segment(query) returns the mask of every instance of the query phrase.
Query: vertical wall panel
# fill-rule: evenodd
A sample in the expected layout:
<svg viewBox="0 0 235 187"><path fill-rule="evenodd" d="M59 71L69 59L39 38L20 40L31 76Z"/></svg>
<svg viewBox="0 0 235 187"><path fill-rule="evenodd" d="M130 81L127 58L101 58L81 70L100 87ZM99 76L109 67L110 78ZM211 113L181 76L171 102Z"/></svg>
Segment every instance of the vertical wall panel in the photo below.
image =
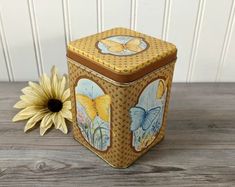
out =
<svg viewBox="0 0 235 187"><path fill-rule="evenodd" d="M130 13L131 5L131 1L129 0L111 0L113 1L107 0L103 0L103 23L103 29L105 30L114 27L125 27L130 28L130 19L131 15Z"/></svg>
<svg viewBox="0 0 235 187"><path fill-rule="evenodd" d="M19 1L11 0L1 0L3 25L4 26L6 38L8 42L8 46L10 53L14 76L17 81L37 79L38 75L37 67L35 57L34 48L31 29L30 21L28 3L27 5L27 0L17 0Z"/></svg>
<svg viewBox="0 0 235 187"><path fill-rule="evenodd" d="M217 74L217 81L231 82L235 82L235 55L234 51L235 47L235 6L235 0L233 0L233 4L231 7L231 9L228 23L226 35L224 42L223 49L221 56L220 66L218 67Z"/></svg>
<svg viewBox="0 0 235 187"><path fill-rule="evenodd" d="M178 57L175 69L174 80L174 81L179 82L186 82L186 78L189 66L190 57L192 44L193 41L194 31L199 2L198 0L174 0L171 5L169 28L168 36L167 40L173 43L177 46L178 50ZM181 8L183 7L188 7L186 8Z"/></svg>
<svg viewBox="0 0 235 187"><path fill-rule="evenodd" d="M56 65L59 69L61 73L67 73L66 53L65 36L64 29L63 14L62 5L62 1L54 0L46 1L48 0L41 0L39 1L34 1L34 5L36 18L36 24L38 31L39 42L39 46L41 51L42 61L45 72L48 73L53 65Z"/></svg>
<svg viewBox="0 0 235 187"><path fill-rule="evenodd" d="M202 81L205 82L211 82L215 81L216 77L217 70L219 62L226 31L229 16L230 8L232 4L231 0L222 1L218 0L207 0L205 6L205 10L203 18L201 30L199 36L199 44L197 50L196 57L194 63L194 69L192 70L191 81L198 82Z"/></svg>
<svg viewBox="0 0 235 187"><path fill-rule="evenodd" d="M235 55L234 51L235 47L235 0L165 0L58 0L0 0L1 15L0 18L0 81L12 81L37 80L39 74L44 71L48 73L52 65L56 65L60 70L62 74L67 72L66 56L66 45L69 41L102 31L114 27L125 27L134 29L156 37L165 39L170 42L175 43L178 49L178 59L175 70L174 79L175 82L196 82L235 81Z"/></svg>
<svg viewBox="0 0 235 187"><path fill-rule="evenodd" d="M4 57L2 45L0 43L0 81L9 81L8 74L7 75L7 70Z"/></svg>
<svg viewBox="0 0 235 187"><path fill-rule="evenodd" d="M0 10L0 81L12 81L10 80L14 78L9 76L11 75L8 75L7 68L7 64L6 66L7 62L6 55L8 49L6 49L6 45L4 50L4 42L6 42L5 33L2 22L1 12L1 8Z"/></svg>
<svg viewBox="0 0 235 187"><path fill-rule="evenodd" d="M221 79L220 77L219 81L230 82L235 82L235 27L233 26L233 30L231 39L229 48L228 49L227 57L225 62L222 68L221 72ZM232 24L234 25L235 23Z"/></svg>
<svg viewBox="0 0 235 187"><path fill-rule="evenodd" d="M91 34L95 34L97 31L97 1L95 0L85 0L87 1L81 0L70 0L69 3L69 10L71 21L71 32L72 39L75 39L83 37Z"/></svg>
<svg viewBox="0 0 235 187"><path fill-rule="evenodd" d="M165 0L139 0L137 3L137 25L136 30L154 36L158 38L161 38L162 36L163 25L164 15L165 4Z"/></svg>

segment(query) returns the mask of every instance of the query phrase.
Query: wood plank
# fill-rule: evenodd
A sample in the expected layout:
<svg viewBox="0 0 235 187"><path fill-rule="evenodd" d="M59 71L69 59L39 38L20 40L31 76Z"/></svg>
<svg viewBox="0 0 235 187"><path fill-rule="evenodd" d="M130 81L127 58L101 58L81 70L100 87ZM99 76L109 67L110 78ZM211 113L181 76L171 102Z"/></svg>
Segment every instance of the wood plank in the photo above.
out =
<svg viewBox="0 0 235 187"><path fill-rule="evenodd" d="M166 136L163 142L152 149L130 167L126 169L113 169L100 159L73 139L71 131L67 136L54 129L43 137L39 137L39 129L36 129L26 134L23 133L24 122L12 124L11 120L17 110L12 108L13 104L17 101L21 93L20 89L24 87L27 83L0 83L0 168L0 186L157 186L235 186L235 117L234 113L235 109L235 84L173 84L172 95L168 117L168 124Z"/></svg>

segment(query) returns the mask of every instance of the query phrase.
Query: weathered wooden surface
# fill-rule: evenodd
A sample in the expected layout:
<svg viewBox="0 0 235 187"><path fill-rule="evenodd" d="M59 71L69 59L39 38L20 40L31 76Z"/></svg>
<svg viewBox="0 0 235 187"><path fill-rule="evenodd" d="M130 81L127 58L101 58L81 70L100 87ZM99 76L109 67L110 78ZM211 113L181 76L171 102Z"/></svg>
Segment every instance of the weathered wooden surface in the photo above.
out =
<svg viewBox="0 0 235 187"><path fill-rule="evenodd" d="M67 136L58 131L53 130L43 137L39 137L39 128L27 134L23 133L24 122L14 124L10 121L17 110L12 108L13 104L17 101L20 94L20 89L24 87L27 83L0 83L0 186L59 186L63 187L76 186L158 186L235 186L235 84L174 84L172 91L172 99L170 105L170 111L168 117L168 126L166 136L164 140L160 145L156 146L128 169L113 169L87 149L83 147L73 140L71 131Z"/></svg>

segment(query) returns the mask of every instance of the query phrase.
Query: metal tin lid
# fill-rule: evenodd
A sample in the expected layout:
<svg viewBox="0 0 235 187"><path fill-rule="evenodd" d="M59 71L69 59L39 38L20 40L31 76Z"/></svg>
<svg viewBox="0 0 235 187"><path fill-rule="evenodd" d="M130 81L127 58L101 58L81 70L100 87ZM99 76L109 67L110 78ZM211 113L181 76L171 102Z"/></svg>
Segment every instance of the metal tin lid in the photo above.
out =
<svg viewBox="0 0 235 187"><path fill-rule="evenodd" d="M123 28L116 28L76 40L72 42L68 45L67 57L75 61L116 81L123 83L131 82L175 60L177 51L176 47L172 44L138 32L129 29Z"/></svg>

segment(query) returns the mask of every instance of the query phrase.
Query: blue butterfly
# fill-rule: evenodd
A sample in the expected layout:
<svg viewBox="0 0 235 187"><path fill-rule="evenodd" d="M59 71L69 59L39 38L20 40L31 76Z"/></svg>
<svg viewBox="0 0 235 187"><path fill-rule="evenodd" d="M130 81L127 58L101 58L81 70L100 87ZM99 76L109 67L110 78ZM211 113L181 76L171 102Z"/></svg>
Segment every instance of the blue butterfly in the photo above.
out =
<svg viewBox="0 0 235 187"><path fill-rule="evenodd" d="M132 107L130 110L130 115L132 120L131 125L131 131L135 131L136 130L140 127L145 131L151 127L159 126L158 128L160 128L160 126L159 120L161 119L162 107L158 106L150 109L151 110L146 111L144 108L137 106L136 107Z"/></svg>

